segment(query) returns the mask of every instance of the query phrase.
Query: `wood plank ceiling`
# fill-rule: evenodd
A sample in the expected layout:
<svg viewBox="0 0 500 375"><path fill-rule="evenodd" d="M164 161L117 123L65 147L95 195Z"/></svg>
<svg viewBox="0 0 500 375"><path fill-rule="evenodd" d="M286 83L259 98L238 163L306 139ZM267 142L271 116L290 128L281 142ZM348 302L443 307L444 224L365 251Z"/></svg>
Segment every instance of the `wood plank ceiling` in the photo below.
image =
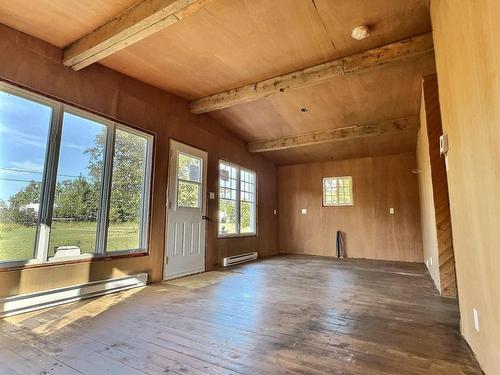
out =
<svg viewBox="0 0 500 375"><path fill-rule="evenodd" d="M356 0L342 1L320 0L212 0L191 15L101 60L101 64L176 94L188 100L193 100L378 47L430 31L429 0ZM432 52L362 73L338 76L322 83L210 112L212 116L248 142L258 141L418 115L420 101L421 77L435 71ZM53 0L19 1L0 0L0 22L45 40L60 47L65 47L135 4L138 0L88 1ZM262 153L277 163L283 164L388 154L415 150L416 129L404 132L340 141ZM372 33L366 40L356 41L349 35L357 25L369 25Z"/></svg>

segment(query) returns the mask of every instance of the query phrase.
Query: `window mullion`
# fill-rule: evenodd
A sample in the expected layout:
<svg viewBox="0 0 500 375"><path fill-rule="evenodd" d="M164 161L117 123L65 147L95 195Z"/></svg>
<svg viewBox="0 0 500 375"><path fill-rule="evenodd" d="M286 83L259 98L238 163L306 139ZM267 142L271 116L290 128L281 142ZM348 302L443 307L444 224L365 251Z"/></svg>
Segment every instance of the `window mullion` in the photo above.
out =
<svg viewBox="0 0 500 375"><path fill-rule="evenodd" d="M236 188L237 192L236 211L236 225L238 234L241 234L241 170L239 167L237 170L237 181L236 185L237 189Z"/></svg>
<svg viewBox="0 0 500 375"><path fill-rule="evenodd" d="M48 260L48 249L50 237L50 233L56 184L58 163L61 139L63 115L63 104L57 104L52 107L53 111L51 120L49 141L41 189L40 206L36 240L36 259L43 262Z"/></svg>
<svg viewBox="0 0 500 375"><path fill-rule="evenodd" d="M98 222L96 240L96 254L104 255L106 252L107 232L109 211L109 204L111 192L111 183L113 164L115 137L115 123L110 123L107 127L106 144L105 149L103 174L100 197L100 206L99 206L97 222Z"/></svg>
<svg viewBox="0 0 500 375"><path fill-rule="evenodd" d="M340 192L340 187L339 182L340 184L340 180L339 178L335 178L336 188L335 190L336 194L336 199L337 205L340 205L340 197L339 190Z"/></svg>

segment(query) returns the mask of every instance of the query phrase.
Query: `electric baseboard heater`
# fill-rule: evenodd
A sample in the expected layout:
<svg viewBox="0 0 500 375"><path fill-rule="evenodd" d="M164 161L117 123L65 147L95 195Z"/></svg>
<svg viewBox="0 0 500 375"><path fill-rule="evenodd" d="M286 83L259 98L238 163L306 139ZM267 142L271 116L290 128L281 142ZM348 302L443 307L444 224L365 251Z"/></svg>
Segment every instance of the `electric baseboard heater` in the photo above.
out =
<svg viewBox="0 0 500 375"><path fill-rule="evenodd" d="M5 317L67 303L120 291L136 287L145 286L147 282L147 273L139 273L141 274L130 275L91 282L26 294L17 295L3 298L0 298L0 317Z"/></svg>
<svg viewBox="0 0 500 375"><path fill-rule="evenodd" d="M250 252L252 253L247 253L229 257L223 258L223 266L225 267L245 262L247 262L258 259L257 258L257 252Z"/></svg>

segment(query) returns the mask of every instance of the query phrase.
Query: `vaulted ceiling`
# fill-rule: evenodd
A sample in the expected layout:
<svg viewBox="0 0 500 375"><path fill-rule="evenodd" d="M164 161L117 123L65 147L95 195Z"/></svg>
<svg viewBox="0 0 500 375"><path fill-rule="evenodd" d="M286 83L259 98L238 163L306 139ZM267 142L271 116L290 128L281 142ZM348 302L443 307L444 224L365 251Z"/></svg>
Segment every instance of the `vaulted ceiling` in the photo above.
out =
<svg viewBox="0 0 500 375"><path fill-rule="evenodd" d="M178 17L175 22L99 60L103 65L176 94L191 101L392 43L431 31L428 0L357 0L341 1L319 0L205 0L187 17ZM208 113L249 143L394 119L416 117L419 111L421 77L434 71L434 57L432 51L354 74L341 74L318 83L214 110ZM0 22L63 48L94 30L135 4L139 0L87 1L67 0L0 0ZM404 152L415 149L416 129L410 128L391 134L381 134L264 152L267 157L279 164L284 164ZM371 33L367 39L356 41L350 35L353 28L359 25L369 25Z"/></svg>

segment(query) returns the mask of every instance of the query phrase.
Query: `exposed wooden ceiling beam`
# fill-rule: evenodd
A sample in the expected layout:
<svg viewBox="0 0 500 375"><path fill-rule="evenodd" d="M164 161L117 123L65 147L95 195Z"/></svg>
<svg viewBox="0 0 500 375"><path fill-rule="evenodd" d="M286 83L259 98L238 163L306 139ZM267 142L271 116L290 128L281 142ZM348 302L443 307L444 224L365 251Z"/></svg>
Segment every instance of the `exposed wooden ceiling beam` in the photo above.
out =
<svg viewBox="0 0 500 375"><path fill-rule="evenodd" d="M251 142L248 145L248 150L253 153L275 151L288 149L292 148L352 139L389 134L395 134L419 128L419 119L415 116L358 125L355 125L341 128L286 137L270 140Z"/></svg>
<svg viewBox="0 0 500 375"><path fill-rule="evenodd" d="M63 59L63 64L77 70L81 69L155 33L160 30L194 13L212 0L144 0L125 11L100 27L71 44L64 50Z"/></svg>
<svg viewBox="0 0 500 375"><path fill-rule="evenodd" d="M341 75L363 72L381 66L399 61L413 58L433 51L432 33L428 33L369 50L365 52L341 58L300 70L219 93L193 101L190 105L191 112L199 114L209 112L239 104L253 101L279 93L304 87L312 86Z"/></svg>

